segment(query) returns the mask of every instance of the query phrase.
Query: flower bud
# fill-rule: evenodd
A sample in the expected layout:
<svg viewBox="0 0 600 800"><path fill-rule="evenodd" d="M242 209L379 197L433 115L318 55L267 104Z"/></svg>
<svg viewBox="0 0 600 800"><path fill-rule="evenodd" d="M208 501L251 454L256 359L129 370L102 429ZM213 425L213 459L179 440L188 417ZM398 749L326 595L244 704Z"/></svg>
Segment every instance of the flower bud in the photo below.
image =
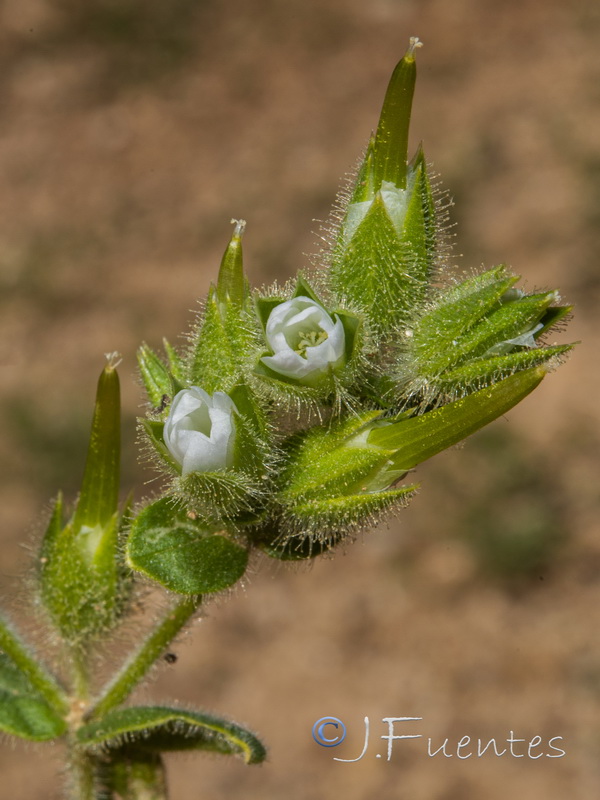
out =
<svg viewBox="0 0 600 800"><path fill-rule="evenodd" d="M261 361L273 371L305 383L313 383L343 364L345 360L345 334L343 324L338 316L335 321L319 303L305 296L297 296L276 306L271 312L266 325L265 336L274 355L261 357Z"/></svg>
<svg viewBox="0 0 600 800"><path fill-rule="evenodd" d="M212 472L226 469L232 466L233 462L236 427L233 415L238 410L228 394L218 391L211 395L199 387L193 386L179 392L174 399L167 419L164 426L163 436L166 447L177 463L181 465L183 477L193 472Z"/></svg>

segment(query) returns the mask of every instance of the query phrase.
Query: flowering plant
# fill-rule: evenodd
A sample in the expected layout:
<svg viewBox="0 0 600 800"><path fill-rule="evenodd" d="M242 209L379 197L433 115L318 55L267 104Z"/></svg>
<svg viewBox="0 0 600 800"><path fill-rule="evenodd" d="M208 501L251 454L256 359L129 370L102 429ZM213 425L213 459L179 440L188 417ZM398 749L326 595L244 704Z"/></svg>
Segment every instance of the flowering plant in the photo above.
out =
<svg viewBox="0 0 600 800"><path fill-rule="evenodd" d="M243 221L237 222L205 304L181 353L165 342L164 358L144 344L138 352L140 375L148 396L147 415L140 422L141 437L165 483L154 500L120 512L118 504L120 440L118 362L112 355L99 380L89 451L81 492L73 514L64 522L61 496L57 498L42 545L37 582L40 602L68 657L71 673L64 680L54 676L8 623L0 622L0 731L31 740L65 739L70 755L72 798L166 798L161 754L168 750L206 750L241 755L249 764L263 761L266 751L254 733L209 713L162 706L123 706L131 692L208 595L232 587L246 573L250 552L260 551L277 560L311 559L354 537L388 511L406 504L417 487L405 478L418 464L460 441L509 410L534 389L572 346L547 343L547 333L570 312L555 292L524 293L504 265L469 275L454 275L447 266L446 205L432 188L422 148L408 161L408 130L416 74L415 51L420 43L415 38L391 77L376 133L369 142L353 186L341 196L334 218L330 249L322 269L285 286L252 292L244 275L242 252ZM110 682L97 687L89 673L94 653L129 610L138 578L169 589L173 600L167 613Z"/></svg>

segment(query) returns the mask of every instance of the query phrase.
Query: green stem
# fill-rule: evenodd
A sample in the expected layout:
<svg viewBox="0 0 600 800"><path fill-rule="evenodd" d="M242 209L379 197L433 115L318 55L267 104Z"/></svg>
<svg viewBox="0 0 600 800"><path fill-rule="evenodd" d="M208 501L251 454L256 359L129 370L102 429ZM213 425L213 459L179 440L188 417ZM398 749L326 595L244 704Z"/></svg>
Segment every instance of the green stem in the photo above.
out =
<svg viewBox="0 0 600 800"><path fill-rule="evenodd" d="M123 702L197 610L201 602L202 596L187 598L181 601L171 609L156 629L150 633L137 652L133 654L113 680L107 685L96 702L91 708L86 716L87 720L100 717L116 706Z"/></svg>
<svg viewBox="0 0 600 800"><path fill-rule="evenodd" d="M0 650L10 657L13 661L27 677L31 683L43 696L50 705L61 715L67 711L69 706L68 699L64 691L55 679L36 659L34 655L11 628L6 621L0 618Z"/></svg>
<svg viewBox="0 0 600 800"><path fill-rule="evenodd" d="M72 747L71 753L70 766L71 776L70 795L73 800L98 800L95 790L94 782L95 772L94 765L92 759L84 753Z"/></svg>
<svg viewBox="0 0 600 800"><path fill-rule="evenodd" d="M89 666L83 650L80 646L76 645L71 648L70 659L72 670L74 693L78 700L88 703L90 690Z"/></svg>

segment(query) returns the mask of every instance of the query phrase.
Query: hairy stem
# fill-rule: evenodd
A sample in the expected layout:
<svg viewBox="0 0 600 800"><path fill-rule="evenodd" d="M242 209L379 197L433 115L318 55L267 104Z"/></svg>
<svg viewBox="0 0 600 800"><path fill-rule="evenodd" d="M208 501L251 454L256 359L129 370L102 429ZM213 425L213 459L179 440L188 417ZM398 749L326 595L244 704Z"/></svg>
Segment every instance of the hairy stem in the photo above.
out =
<svg viewBox="0 0 600 800"><path fill-rule="evenodd" d="M136 653L132 655L112 681L108 684L86 715L87 719L100 717L116 706L123 702L193 615L200 605L202 597L198 596L184 599L171 608L161 623L148 636Z"/></svg>

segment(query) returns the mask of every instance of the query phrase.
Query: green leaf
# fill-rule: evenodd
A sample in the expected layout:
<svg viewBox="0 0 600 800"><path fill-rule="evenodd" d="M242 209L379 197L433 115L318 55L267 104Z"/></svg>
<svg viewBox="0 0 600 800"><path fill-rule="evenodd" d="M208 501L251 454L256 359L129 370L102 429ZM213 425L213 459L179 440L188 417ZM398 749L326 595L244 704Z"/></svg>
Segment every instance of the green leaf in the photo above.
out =
<svg viewBox="0 0 600 800"><path fill-rule="evenodd" d="M57 710L50 706L25 674L7 655L0 653L0 731L32 741L44 741L62 736L68 726Z"/></svg>
<svg viewBox="0 0 600 800"><path fill-rule="evenodd" d="M241 756L249 764L262 762L267 754L260 741L248 730L236 724L206 713L175 708L156 706L152 707L136 707L114 710L101 719L81 727L77 734L79 744L85 747L95 748L122 749L126 752L130 748L143 751L158 752L188 750L202 750Z"/></svg>
<svg viewBox="0 0 600 800"><path fill-rule="evenodd" d="M163 498L146 507L133 521L127 545L127 558L131 567L173 591L182 594L193 595L219 591L232 585L244 574L248 559L247 550L227 536L216 533L203 522L190 515L170 498Z"/></svg>
<svg viewBox="0 0 600 800"><path fill-rule="evenodd" d="M36 693L42 696L50 706L62 716L69 708L68 699L64 691L55 678L37 658L12 627L4 619L0 618L0 653L4 653L34 689Z"/></svg>
<svg viewBox="0 0 600 800"><path fill-rule="evenodd" d="M368 437L369 444L394 451L393 462L398 468L408 470L438 453L454 445L508 411L530 393L541 381L547 372L541 366L517 373L488 388L483 389L464 398L422 415L373 429Z"/></svg>

